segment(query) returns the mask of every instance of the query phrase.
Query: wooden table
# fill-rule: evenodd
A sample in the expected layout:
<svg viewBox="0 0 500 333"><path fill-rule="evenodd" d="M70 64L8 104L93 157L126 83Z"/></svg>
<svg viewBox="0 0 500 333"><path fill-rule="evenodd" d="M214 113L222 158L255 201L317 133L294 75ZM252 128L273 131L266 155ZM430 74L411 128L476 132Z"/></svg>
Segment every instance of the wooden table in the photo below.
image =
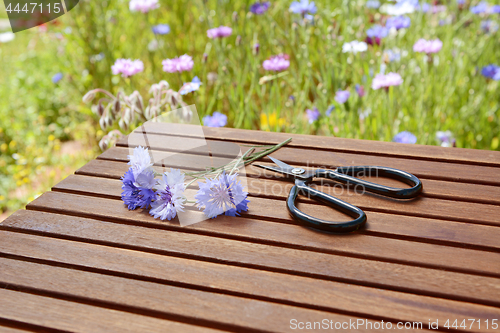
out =
<svg viewBox="0 0 500 333"><path fill-rule="evenodd" d="M399 322L413 327L409 331L421 331L412 322L421 322L424 330L437 321L441 332L446 322L468 332L500 332L494 325L500 318L500 154L495 152L249 131L224 128L203 128L210 145L225 142L260 144L276 144L292 136L293 142L271 155L290 164L316 166L372 165L389 166L411 172L422 179L425 192L416 200L401 202L374 195L344 191L339 197L361 208L367 213L368 223L361 231L343 235L322 233L300 226L289 217L285 204L287 193L259 192L254 189L292 186L281 179L258 176L256 167L247 167L250 208L242 217L222 217L185 227L174 221L157 221L141 210L128 211L121 200L121 177L127 169L128 141L123 140L88 164L3 222L0 231L0 331L145 332L302 332L301 326L316 322L333 327L345 331L379 331L390 323L395 331ZM148 128L151 149L175 149L175 141L186 133L182 127L157 124ZM304 198L299 207L320 216L348 220L344 215ZM397 184L385 179L385 184ZM460 326L465 319L466 329Z"/></svg>

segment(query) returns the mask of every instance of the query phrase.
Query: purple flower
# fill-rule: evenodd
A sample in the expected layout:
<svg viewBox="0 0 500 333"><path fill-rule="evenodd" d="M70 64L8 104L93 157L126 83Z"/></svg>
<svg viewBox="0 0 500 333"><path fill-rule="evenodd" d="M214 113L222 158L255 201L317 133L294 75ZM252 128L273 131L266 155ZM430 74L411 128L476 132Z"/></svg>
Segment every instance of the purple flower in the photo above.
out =
<svg viewBox="0 0 500 333"><path fill-rule="evenodd" d="M254 55L258 55L260 50L260 45L259 43L255 43L253 46L252 50Z"/></svg>
<svg viewBox="0 0 500 333"><path fill-rule="evenodd" d="M330 116L334 109L335 109L335 105L330 105L327 109L325 113L326 116Z"/></svg>
<svg viewBox="0 0 500 333"><path fill-rule="evenodd" d="M383 74L381 73L376 75L373 80L372 83L372 88L375 90L382 88L387 88L391 86L397 86L403 83L403 80L400 75L396 73L391 72L387 74Z"/></svg>
<svg viewBox="0 0 500 333"><path fill-rule="evenodd" d="M367 30L367 34L366 43L373 45L375 44L380 45L381 41L381 39L386 37L387 36L389 31L387 28L380 25L375 25L371 27L371 28Z"/></svg>
<svg viewBox="0 0 500 333"><path fill-rule="evenodd" d="M464 0L458 0L456 1L459 6L460 6L464 5L466 1Z"/></svg>
<svg viewBox="0 0 500 333"><path fill-rule="evenodd" d="M482 68L482 72L481 70L482 75L486 77L487 78L492 79L498 81L500 80L500 66L499 66L491 64Z"/></svg>
<svg viewBox="0 0 500 333"><path fill-rule="evenodd" d="M227 37L231 35L232 33L232 28L224 26L219 26L219 27L207 30L207 36L212 39L219 38Z"/></svg>
<svg viewBox="0 0 500 333"><path fill-rule="evenodd" d="M133 210L139 207L142 208L148 208L154 198L154 192L152 188L155 182L154 175L154 171L150 168L143 171L136 177L132 168L129 169L122 178L122 191L121 198L130 210Z"/></svg>
<svg viewBox="0 0 500 333"><path fill-rule="evenodd" d="M219 215L224 214L228 216L234 216L239 215L238 213L249 210L247 205L249 201L247 199L248 193L244 191L241 183L237 178L237 174L228 175L224 172L216 179L209 179L207 178L205 183L199 182L199 190L195 196L196 204L199 209L204 209L204 213L210 218L214 218Z"/></svg>
<svg viewBox="0 0 500 333"><path fill-rule="evenodd" d="M500 5L495 5L490 8L490 12L494 14L500 14Z"/></svg>
<svg viewBox="0 0 500 333"><path fill-rule="evenodd" d="M133 11L139 11L143 13L146 13L154 9L159 8L159 5L158 0L130 0L129 5L130 10Z"/></svg>
<svg viewBox="0 0 500 333"><path fill-rule="evenodd" d="M380 2L377 0L368 0L365 5L367 7L365 8L376 9L380 7Z"/></svg>
<svg viewBox="0 0 500 333"><path fill-rule="evenodd" d="M400 50L395 48L396 49L389 49L384 51L382 57L384 61L384 62L389 63L395 61L400 61L401 57L401 52Z"/></svg>
<svg viewBox="0 0 500 333"><path fill-rule="evenodd" d="M152 27L152 30L154 34L163 35L170 33L170 26L167 24L159 24L157 25Z"/></svg>
<svg viewBox="0 0 500 333"><path fill-rule="evenodd" d="M55 84L56 84L63 78L63 74L59 72L60 73L56 73L52 78L52 82Z"/></svg>
<svg viewBox="0 0 500 333"><path fill-rule="evenodd" d="M477 5L470 8L470 11L475 14L480 14L485 13L488 11L489 7L488 3L484 2L482 2Z"/></svg>
<svg viewBox="0 0 500 333"><path fill-rule="evenodd" d="M416 52L428 53L426 54L436 53L440 51L443 45L442 41L438 39L430 40L420 39L414 44L413 49Z"/></svg>
<svg viewBox="0 0 500 333"><path fill-rule="evenodd" d="M282 71L287 69L290 65L289 56L285 54L281 54L276 56L271 57L263 62L263 67L265 70L272 71Z"/></svg>
<svg viewBox="0 0 500 333"><path fill-rule="evenodd" d="M200 80L196 75L191 82L184 83L184 84L179 91L179 92L181 95L185 95L191 92L193 92L199 90L199 89L202 84Z"/></svg>
<svg viewBox="0 0 500 333"><path fill-rule="evenodd" d="M203 120L203 125L209 127L222 127L226 126L227 122L227 116L219 112L214 112L212 116L206 115L208 116L203 117L202 122Z"/></svg>
<svg viewBox="0 0 500 333"><path fill-rule="evenodd" d="M183 211L184 193L185 188L184 181L184 175L178 170L172 168L170 172L166 172L162 175L162 179L160 179L155 187L156 193L155 201L151 204L151 208L149 212L155 219L159 217L162 221L166 219L170 220L176 216L178 211Z"/></svg>
<svg viewBox="0 0 500 333"><path fill-rule="evenodd" d="M269 8L270 6L270 2L268 1L264 1L266 2L257 2L250 6L250 12L251 12L257 15L261 15L266 12Z"/></svg>
<svg viewBox="0 0 500 333"><path fill-rule="evenodd" d="M390 29L393 28L399 30L403 28L407 28L410 26L411 22L410 18L406 16L398 16L394 17L390 17L387 21L385 26Z"/></svg>
<svg viewBox="0 0 500 333"><path fill-rule="evenodd" d="M356 84L355 87L356 92L359 96L360 97L364 97L366 93L364 87L358 84Z"/></svg>
<svg viewBox="0 0 500 333"><path fill-rule="evenodd" d="M350 92L347 90L341 91L343 90L340 90L336 92L335 101L339 103L340 104L346 103L350 96Z"/></svg>
<svg viewBox="0 0 500 333"><path fill-rule="evenodd" d="M453 134L449 131L438 131L436 134L436 138L440 143L442 147L452 147L456 145L456 142L454 138L453 139Z"/></svg>
<svg viewBox="0 0 500 333"><path fill-rule="evenodd" d="M294 13L303 15L304 17L307 13L311 14L315 14L317 11L314 1L310 2L308 1L310 0L301 0L300 2L296 1L292 2L290 6L289 11Z"/></svg>
<svg viewBox="0 0 500 333"><path fill-rule="evenodd" d="M309 124L311 124L316 121L317 121L320 116L320 112L319 111L315 106L313 110L309 109L306 109L306 113L309 121Z"/></svg>
<svg viewBox="0 0 500 333"><path fill-rule="evenodd" d="M424 13L428 13L431 9L432 6L430 4L426 3L422 3L420 6L420 11Z"/></svg>
<svg viewBox="0 0 500 333"><path fill-rule="evenodd" d="M409 144L415 144L417 140L416 136L413 134L407 131L403 131L394 136L393 141L395 142Z"/></svg>
<svg viewBox="0 0 500 333"><path fill-rule="evenodd" d="M141 60L121 59L117 59L115 63L111 68L112 68L112 73L115 75L122 73L122 77L129 77L143 71L144 69L144 65L142 61Z"/></svg>
<svg viewBox="0 0 500 333"><path fill-rule="evenodd" d="M170 73L188 71L192 70L194 63L191 56L189 56L185 54L177 58L169 59L167 59L162 62L163 68L164 71Z"/></svg>
<svg viewBox="0 0 500 333"><path fill-rule="evenodd" d="M147 148L143 148L141 145L133 149L133 154L127 156L129 160L128 164L134 175L134 179L145 170L151 167L153 164Z"/></svg>
<svg viewBox="0 0 500 333"><path fill-rule="evenodd" d="M367 36L371 38L384 38L388 35L388 31L389 32L387 28L380 25L375 25L373 26L367 30Z"/></svg>
<svg viewBox="0 0 500 333"><path fill-rule="evenodd" d="M497 25L499 24L492 20L485 20L481 22L481 26L480 24L482 30L487 33L493 33L497 31L498 31L499 26Z"/></svg>

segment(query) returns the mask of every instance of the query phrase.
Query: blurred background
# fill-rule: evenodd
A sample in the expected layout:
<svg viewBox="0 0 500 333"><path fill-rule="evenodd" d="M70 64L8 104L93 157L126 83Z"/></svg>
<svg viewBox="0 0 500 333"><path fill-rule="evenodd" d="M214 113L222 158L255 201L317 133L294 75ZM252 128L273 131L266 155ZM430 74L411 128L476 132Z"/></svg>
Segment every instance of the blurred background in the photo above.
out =
<svg viewBox="0 0 500 333"><path fill-rule="evenodd" d="M195 106L202 117L218 112L227 117L215 121L205 118L208 125L375 140L392 141L398 133L407 131L414 135L418 144L499 150L499 95L498 78L483 69L489 65L500 65L499 14L490 9L475 10L484 3L477 1L431 1L427 3L411 1L414 11L403 14L412 20L408 27L388 30L387 35L367 40L367 31L375 25L385 26L394 2L357 0L316 0L314 9L296 11L291 0L271 0L262 12L252 7L254 0L209 0L159 1L159 7L145 12L132 10L127 0L82 0L73 10L55 21L12 35L4 4L0 1L0 219L22 207L101 152L98 142L110 132L127 134L143 120L140 116L119 124L117 116L100 110L95 104L99 99L84 103L81 98L92 89L102 88L114 95L121 91L125 97L137 90L146 106L151 97L150 87L164 79L174 92L191 87L182 97L184 103ZM131 76L113 75L111 68L119 58L143 61L143 70ZM192 56L193 69L172 73L163 71L162 61L185 55ZM373 89L373 80L378 73L398 73L403 80L401 84L384 89ZM412 47L420 38L441 40L444 46L436 53L415 52ZM289 62L289 67L274 71L264 69L263 61L279 54ZM220 38L208 38L207 30L222 25L232 28L230 35ZM366 50L350 50L346 44L355 41L368 42ZM200 79L201 85L185 86L196 77Z"/></svg>

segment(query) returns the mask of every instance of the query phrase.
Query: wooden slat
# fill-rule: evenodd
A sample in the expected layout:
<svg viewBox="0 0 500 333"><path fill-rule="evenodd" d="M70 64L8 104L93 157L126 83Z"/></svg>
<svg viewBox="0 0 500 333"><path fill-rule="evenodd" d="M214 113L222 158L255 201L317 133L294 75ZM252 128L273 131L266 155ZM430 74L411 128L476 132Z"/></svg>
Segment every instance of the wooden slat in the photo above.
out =
<svg viewBox="0 0 500 333"><path fill-rule="evenodd" d="M193 324L213 323L214 326L236 331L288 332L290 328L290 319L294 318L300 321L320 321L325 318L336 321L355 321L361 318L321 311L227 295L220 294L137 280L39 264L0 258L0 265L4 268L0 273L0 281L19 288L33 288L45 293L79 298L94 302L105 302L103 306L108 304L123 307L131 312L142 311L147 315L156 316L165 316L169 318L180 318ZM477 307L482 310L487 310L492 308ZM240 315L244 310L245 316Z"/></svg>
<svg viewBox="0 0 500 333"><path fill-rule="evenodd" d="M368 222L364 228L357 232L431 242L440 244L474 248L492 251L500 251L500 228L496 227L453 222L424 218L401 216L369 211L367 212ZM121 200L121 181L113 179L71 175L52 188L55 191L104 197L112 199ZM249 211L242 215L259 218L262 211L273 214L273 220L291 223L285 207L285 193L280 200L256 198L250 198ZM311 213L325 218L332 219L338 218L340 220L349 218L326 207L310 204L311 200L304 200L305 203L300 205L301 209L308 210L315 210ZM192 197L194 192L188 190ZM250 184L255 180L249 179ZM264 209L270 207L274 209Z"/></svg>
<svg viewBox="0 0 500 333"><path fill-rule="evenodd" d="M23 329L16 327L15 327L17 323L3 320L0 317L0 332L3 333L21 333L32 332L36 331L35 328L28 329ZM7 324L13 325L11 326L3 326ZM25 326L23 325L18 325L21 326ZM1 322L4 321L3 323Z"/></svg>
<svg viewBox="0 0 500 333"><path fill-rule="evenodd" d="M387 213L452 220L456 221L500 226L500 206L466 202L459 202L434 198L420 197L410 201L400 201L375 195L369 193L359 194L352 191L339 191L333 186L318 187L325 192L329 193L362 209ZM115 179L120 179L128 169L128 164L121 162L113 162L105 160L94 160L76 171L76 174L103 177ZM264 180L248 179L248 191L253 196L274 193L274 197L283 199L288 196L289 190L293 184L287 181L281 182L274 180ZM271 209L269 217L263 213L261 217L278 218ZM154 167L158 172L162 172L164 168ZM280 216L289 217L286 212ZM247 167L249 171L256 167Z"/></svg>
<svg viewBox="0 0 500 333"><path fill-rule="evenodd" d="M487 150L478 150L455 148L447 148L425 145L409 145L387 142L348 139L342 138L282 133L275 133L227 128L217 128L203 127L205 138L210 139L258 144L277 144L291 137L293 141L288 146L293 147L341 152L345 152L368 155L387 156L392 156L410 159L418 159L432 161L445 161L481 165L500 166L500 152ZM191 125L171 124L148 122L143 126L139 128L134 132L143 132L165 134L173 136L198 136L199 130L190 129Z"/></svg>
<svg viewBox="0 0 500 333"><path fill-rule="evenodd" d="M421 179L423 186L422 196L448 199L500 205L500 187L496 186L474 184L427 179ZM186 154L174 154L175 160L169 159L165 165L175 167L196 167L200 161L200 156L189 156ZM115 147L107 150L98 157L98 159L122 162L128 162L127 156L129 152L128 148L120 147ZM254 177L258 177L262 175L262 171L256 172L250 167L246 168L247 175ZM398 182L391 182L386 178L381 178L376 181L384 183L390 186L403 186ZM154 151L155 155L160 152ZM255 162L261 164L267 164L260 162Z"/></svg>
<svg viewBox="0 0 500 333"><path fill-rule="evenodd" d="M249 327L266 326L265 330L278 331L284 322L279 319L273 324L268 322L269 318L277 318L281 311L286 311L283 319L300 318L311 320L319 314L333 320L343 320L350 317L334 313L338 311L357 314L361 317L376 320L379 316L385 320L426 321L430 318L442 320L452 318L462 320L473 315L481 319L491 319L500 315L500 310L496 308L434 298L381 290L301 277L292 277L281 274L175 258L103 247L89 244L79 244L72 246L69 254L52 254L69 241L45 239L41 237L30 239L25 235L11 234L13 238L28 243L21 252L25 254L32 252L35 258L48 258L70 264L74 262L100 270L90 273L81 271L82 267L76 272L67 268L59 268L7 259L0 259L8 270L0 273L0 280L15 286L27 287L76 296L108 301L112 300L118 304L195 317L199 319L210 319L233 324L243 324ZM250 309L244 318L228 318L232 311L240 311ZM76 255L80 251L90 257L81 263L68 255ZM221 292L235 292L245 297L223 296ZM144 235L138 228L128 226L128 231L139 231L138 239ZM248 297L260 298L272 302L254 301ZM314 307L322 312L307 310L304 306ZM117 262L123 256L127 257L126 264ZM211 288L201 292L193 286ZM280 300L297 306L277 304ZM120 271L128 274L125 279L119 276ZM255 312L266 310L269 316ZM188 283L191 291L182 288ZM178 287L167 285L183 283ZM139 281L142 276L144 280L149 277L149 281ZM59 276L55 282L52 276ZM99 250L102 255L94 255ZM106 255L110 260L105 262ZM255 323L247 323L248 319Z"/></svg>
<svg viewBox="0 0 500 333"><path fill-rule="evenodd" d="M141 315L108 309L35 295L3 289L0 289L0 317L7 319L64 331L79 332L115 332L119 333L126 332L163 332L167 331L174 332L217 332L214 330Z"/></svg>
<svg viewBox="0 0 500 333"><path fill-rule="evenodd" d="M312 151L308 148L290 148L285 146L273 153L273 157L277 158L288 164L295 165L326 168L327 169L334 169L339 166L351 166L362 165L385 166L403 170L411 173L418 177L430 179L500 186L500 168L488 166L468 165L465 173L463 164L417 160L411 160L399 157L389 157L383 156L363 155L359 153L347 153L318 150ZM183 149L173 144L168 144L166 138L172 138L160 135L148 134L148 147L155 149L166 149L170 151L183 151ZM117 145L131 145L143 143L142 135L132 134L120 141ZM200 140L185 138L184 142L191 140L198 141ZM268 158L263 159L271 162ZM190 146L186 142L185 146Z"/></svg>
<svg viewBox="0 0 500 333"><path fill-rule="evenodd" d="M469 250L354 234L337 237L332 242L332 235L315 232L299 226L245 219L239 219L223 216L217 218L217 222L207 221L187 227L180 227L177 221L156 221L144 211L128 211L120 201L49 192L36 199L27 208L39 210L114 221L183 232L243 240L247 242L274 245L256 255L266 263L261 265L277 271L284 271L292 274L373 286L382 286L387 289L400 290L429 295L438 295L461 300L466 299L483 304L497 304L500 294L498 279L418 267L412 265L424 266L436 266L444 268L484 274L489 274L499 269L490 267L496 265L495 253ZM379 261L383 259L413 264L405 265ZM214 238L214 248L220 249L221 239ZM206 241L200 250L202 255L207 252ZM91 212L80 207L93 207L95 211ZM241 263L243 259L236 259L233 264ZM249 245L240 244L254 249L255 244ZM360 259L356 257L367 258L379 259L375 260ZM337 254L328 254L312 251L324 252ZM428 281L432 277L434 282Z"/></svg>

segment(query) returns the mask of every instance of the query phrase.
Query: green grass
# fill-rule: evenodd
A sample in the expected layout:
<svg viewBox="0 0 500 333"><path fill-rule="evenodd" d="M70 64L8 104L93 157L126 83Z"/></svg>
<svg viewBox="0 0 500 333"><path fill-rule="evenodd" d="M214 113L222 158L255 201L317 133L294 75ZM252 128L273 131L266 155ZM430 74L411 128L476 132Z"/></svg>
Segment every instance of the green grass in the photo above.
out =
<svg viewBox="0 0 500 333"><path fill-rule="evenodd" d="M196 75L204 82L200 90L185 97L185 103L195 104L201 116L218 111L226 114L232 127L390 141L397 132L406 130L416 134L419 144L437 145L436 131L450 130L455 136L458 147L499 150L499 85L497 81L488 81L479 73L482 67L491 63L500 65L500 32L486 34L479 28L482 18L466 10L460 11L453 0L449 2L447 13L434 14L410 13L411 28L383 39L381 46L370 47L367 52L355 55L342 53L343 42L364 39L372 21L384 19L376 10L365 9L363 1L333 0L315 1L319 11L314 17L314 24L304 22L301 17L288 11L291 0L272 1L271 9L262 16L250 15L247 10L253 1L235 0L211 0L161 1L161 8L146 14L129 12L128 1L120 0L83 1L76 8L59 20L59 25L49 25L47 33L39 33L36 28L16 34L15 41L0 46L2 84L0 88L0 143L4 148L0 162L2 170L0 193L5 199L19 184L18 176L24 169L29 183L37 177L36 168L67 163L51 157L56 145L68 140L83 140L95 146L92 136L100 139L105 133L99 130L97 120L87 105L81 104L81 98L89 89L102 88L115 92L123 88L128 94L138 88L147 102L150 85L166 79L175 91ZM387 91L370 89L372 76L380 71L383 50L395 48L408 52L400 61L387 64L387 71L400 73L405 83ZM282 76L260 84L261 79L272 74L262 68L263 60L280 53L290 54L291 67ZM127 79L112 75L110 68L117 58L142 59L146 71ZM196 64L191 72L171 74L162 71L161 60L186 54L192 55ZM412 46L420 38L440 38L445 46L429 62L424 55L413 53ZM210 41L205 30L220 25L233 27L233 36ZM334 101L335 91L348 88L352 94L347 104L339 105ZM171 34L155 37L150 26L161 23L170 24ZM304 109L316 107L323 113L317 122L309 124ZM19 208L27 199L0 202L0 207ZM362 99L353 91L356 84L363 85L367 93ZM55 86L51 81L52 75L63 71L64 79ZM12 158L14 152L26 158L26 165ZM147 47L154 40L162 47L152 52ZM371 108L371 114L362 121L358 113ZM324 114L329 105L337 106L329 117ZM254 55L252 45L260 43L260 53ZM207 80L209 73L218 75L216 82ZM439 25L440 20L448 20L451 24ZM207 63L203 62L203 53L207 53ZM261 120L274 119L270 125ZM489 19L500 21L497 15Z"/></svg>

